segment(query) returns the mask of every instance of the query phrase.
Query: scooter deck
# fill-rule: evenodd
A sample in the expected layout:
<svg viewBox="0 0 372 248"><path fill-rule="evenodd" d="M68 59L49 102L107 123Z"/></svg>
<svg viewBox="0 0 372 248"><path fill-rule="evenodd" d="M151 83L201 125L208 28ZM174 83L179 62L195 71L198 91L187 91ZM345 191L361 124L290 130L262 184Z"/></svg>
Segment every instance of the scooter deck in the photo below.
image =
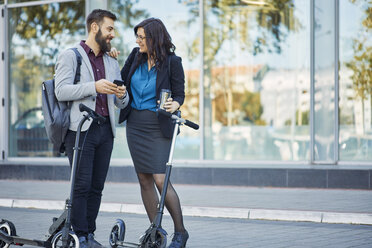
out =
<svg viewBox="0 0 372 248"><path fill-rule="evenodd" d="M51 248L51 242L47 241L38 240L34 240L23 238L16 236L11 236L4 232L0 230L0 240L3 240L5 243L12 244L20 246L22 246L26 244L29 245L42 247Z"/></svg>
<svg viewBox="0 0 372 248"><path fill-rule="evenodd" d="M140 248L141 246L140 244L136 243L127 242L121 241L117 241L116 244L117 245L121 247L128 248Z"/></svg>

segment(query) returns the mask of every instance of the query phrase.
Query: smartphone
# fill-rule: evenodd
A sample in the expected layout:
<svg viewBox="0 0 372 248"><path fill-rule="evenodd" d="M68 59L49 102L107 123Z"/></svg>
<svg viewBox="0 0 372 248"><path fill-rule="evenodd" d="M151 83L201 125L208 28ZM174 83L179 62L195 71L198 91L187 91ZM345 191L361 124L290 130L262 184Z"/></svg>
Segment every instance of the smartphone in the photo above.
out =
<svg viewBox="0 0 372 248"><path fill-rule="evenodd" d="M114 82L112 82L118 86L120 86L124 85L124 81L120 80L114 80Z"/></svg>

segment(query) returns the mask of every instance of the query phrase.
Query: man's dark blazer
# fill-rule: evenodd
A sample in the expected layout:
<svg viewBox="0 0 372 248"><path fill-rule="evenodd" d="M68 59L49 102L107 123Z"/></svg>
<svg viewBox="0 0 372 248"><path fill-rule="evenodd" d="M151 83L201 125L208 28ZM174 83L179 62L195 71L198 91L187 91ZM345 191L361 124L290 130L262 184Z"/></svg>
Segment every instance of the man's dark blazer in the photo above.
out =
<svg viewBox="0 0 372 248"><path fill-rule="evenodd" d="M160 94L161 89L167 89L171 90L172 94L173 101L177 101L181 105L183 104L185 96L184 90L185 86L185 80L181 57L171 54L163 64L161 65L160 70L157 71L156 86L156 100L159 100ZM125 83L126 88L129 95L130 99L129 103L125 109L121 109L119 117L119 124L125 121L128 117L131 110L131 102L133 98L130 85L131 85L131 79L134 73L140 64L139 59L139 48L137 47L132 50L132 51L128 57L121 71L121 75L122 79ZM158 114L158 117L161 130L164 136L168 138L171 138L173 134L174 126L169 118L162 115Z"/></svg>

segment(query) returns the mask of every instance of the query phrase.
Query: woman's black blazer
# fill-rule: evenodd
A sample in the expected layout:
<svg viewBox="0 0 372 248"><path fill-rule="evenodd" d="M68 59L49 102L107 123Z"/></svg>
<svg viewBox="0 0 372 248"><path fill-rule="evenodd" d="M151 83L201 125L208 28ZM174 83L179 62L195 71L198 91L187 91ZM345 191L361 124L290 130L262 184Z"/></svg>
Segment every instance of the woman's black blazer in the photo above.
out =
<svg viewBox="0 0 372 248"><path fill-rule="evenodd" d="M171 90L173 100L178 102L180 106L183 104L185 96L185 82L184 71L182 65L182 59L173 54L168 56L167 60L161 65L160 70L157 71L156 86L156 100L159 100L160 94L161 89L167 89ZM132 50L132 51L128 57L121 71L121 75L122 79L125 83L126 88L130 98L129 105L125 108L120 110L119 120L119 124L123 122L127 119L129 114L131 110L131 103L133 98L130 85L131 85L131 79L134 73L139 65L139 48L137 47ZM164 136L168 138L171 138L173 134L174 126L169 118L162 115L158 114L158 117L161 130Z"/></svg>

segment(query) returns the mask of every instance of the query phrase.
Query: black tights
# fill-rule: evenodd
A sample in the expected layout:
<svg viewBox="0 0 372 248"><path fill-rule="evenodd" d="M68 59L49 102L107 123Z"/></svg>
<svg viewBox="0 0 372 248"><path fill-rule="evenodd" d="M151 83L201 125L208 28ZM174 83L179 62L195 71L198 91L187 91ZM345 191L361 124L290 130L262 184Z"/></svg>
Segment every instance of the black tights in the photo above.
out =
<svg viewBox="0 0 372 248"><path fill-rule="evenodd" d="M162 192L165 174L157 174L137 173L140 185L141 191L142 200L146 210L149 219L152 224L156 216L157 210L157 206L159 202L158 194L156 193L156 187L160 193ZM175 232L184 232L185 230L183 222L183 218L179 198L175 190L169 180L169 183L165 200L165 205L171 216L173 221L174 225Z"/></svg>

